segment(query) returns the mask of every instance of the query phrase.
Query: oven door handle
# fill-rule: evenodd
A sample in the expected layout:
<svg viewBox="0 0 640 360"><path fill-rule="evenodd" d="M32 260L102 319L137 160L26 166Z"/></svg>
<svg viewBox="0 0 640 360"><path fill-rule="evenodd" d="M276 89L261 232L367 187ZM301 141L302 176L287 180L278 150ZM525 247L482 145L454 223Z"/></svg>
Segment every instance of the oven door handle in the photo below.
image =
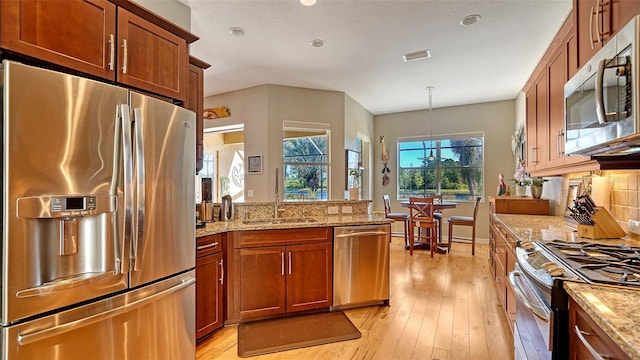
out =
<svg viewBox="0 0 640 360"><path fill-rule="evenodd" d="M535 315L546 322L549 322L550 318L550 311L544 307L538 306L532 303L526 295L518 283L516 278L523 275L520 271L515 270L509 273L509 281L516 295L521 302ZM542 302L542 300L538 298L538 302Z"/></svg>

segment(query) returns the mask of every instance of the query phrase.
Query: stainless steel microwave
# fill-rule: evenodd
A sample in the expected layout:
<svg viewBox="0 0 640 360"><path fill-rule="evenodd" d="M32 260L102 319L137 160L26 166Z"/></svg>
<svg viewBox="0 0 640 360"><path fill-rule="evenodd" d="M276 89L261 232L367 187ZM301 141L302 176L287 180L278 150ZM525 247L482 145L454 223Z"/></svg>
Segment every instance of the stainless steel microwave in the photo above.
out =
<svg viewBox="0 0 640 360"><path fill-rule="evenodd" d="M565 118L565 153L584 155L621 155L640 152L640 131L638 111L640 93L639 80L640 51L639 46L640 16L636 16L598 51L590 61L586 64L566 83L564 88Z"/></svg>

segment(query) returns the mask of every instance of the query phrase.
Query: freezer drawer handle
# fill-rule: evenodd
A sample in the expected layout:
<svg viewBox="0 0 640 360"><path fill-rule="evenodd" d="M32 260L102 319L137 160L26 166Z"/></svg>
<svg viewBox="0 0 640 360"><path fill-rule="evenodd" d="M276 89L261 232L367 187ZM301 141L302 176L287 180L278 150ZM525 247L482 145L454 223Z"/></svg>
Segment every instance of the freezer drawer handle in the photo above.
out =
<svg viewBox="0 0 640 360"><path fill-rule="evenodd" d="M127 305L106 311L92 316L56 326L24 335L18 334L18 341L20 345L26 345L30 344L71 331L99 322L105 319L114 317L134 310L146 304L187 287L195 283L195 277L190 279L170 288L145 298L133 302Z"/></svg>
<svg viewBox="0 0 640 360"><path fill-rule="evenodd" d="M62 280L55 280L47 284L22 290L16 293L16 297L21 298L46 294L57 291L65 290L104 280L112 277L116 275L115 270L103 273L88 273Z"/></svg>
<svg viewBox="0 0 640 360"><path fill-rule="evenodd" d="M364 232L358 232L342 234L336 235L335 238L341 238L356 237L362 236L383 235L388 235L388 233L387 232L377 231L366 231Z"/></svg>

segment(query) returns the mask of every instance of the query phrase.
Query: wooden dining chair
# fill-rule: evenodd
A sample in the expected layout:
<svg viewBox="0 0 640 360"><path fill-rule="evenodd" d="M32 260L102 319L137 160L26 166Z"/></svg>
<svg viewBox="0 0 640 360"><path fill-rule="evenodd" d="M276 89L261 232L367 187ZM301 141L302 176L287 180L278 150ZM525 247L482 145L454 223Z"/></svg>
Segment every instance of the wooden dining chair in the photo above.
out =
<svg viewBox="0 0 640 360"><path fill-rule="evenodd" d="M438 222L438 243L441 244L442 242L442 212L436 208L434 208L434 217ZM442 195L433 195L434 200L434 204L442 203L443 200Z"/></svg>
<svg viewBox="0 0 640 360"><path fill-rule="evenodd" d="M450 253L451 247L454 238L453 235L453 226L457 225L462 226L472 226L472 235L470 240L462 239L457 239L454 241L458 242L471 243L472 247L472 255L475 255L475 243L476 225L476 221L479 205L481 197L477 196L475 203L472 217L468 216L451 216L447 219L448 221L448 242L447 246Z"/></svg>
<svg viewBox="0 0 640 360"><path fill-rule="evenodd" d="M412 255L414 244L416 238L421 241L425 238L428 242L432 258L437 246L438 238L438 223L434 216L434 197L409 197L410 213L409 239L410 255ZM416 236L415 234L415 228L419 228L420 230Z"/></svg>
<svg viewBox="0 0 640 360"><path fill-rule="evenodd" d="M405 213L397 213L391 212L390 199L388 194L383 195L383 199L385 214L385 218L391 219L395 221L403 221L405 249L408 245L408 230L409 214Z"/></svg>

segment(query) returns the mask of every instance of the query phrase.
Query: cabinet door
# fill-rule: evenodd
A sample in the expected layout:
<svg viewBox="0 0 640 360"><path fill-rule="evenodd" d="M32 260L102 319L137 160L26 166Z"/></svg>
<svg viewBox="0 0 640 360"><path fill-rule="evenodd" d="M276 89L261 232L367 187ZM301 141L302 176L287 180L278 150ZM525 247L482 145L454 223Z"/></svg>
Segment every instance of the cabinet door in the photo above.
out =
<svg viewBox="0 0 640 360"><path fill-rule="evenodd" d="M219 328L223 325L223 285L224 281L223 276L223 257L222 252L202 257L196 259L196 338L199 339L204 336Z"/></svg>
<svg viewBox="0 0 640 360"><path fill-rule="evenodd" d="M187 101L184 102L184 107L195 112L196 116L196 150L195 148L196 156L196 174L203 168L203 71L204 70L195 65L191 64L189 66L189 81Z"/></svg>
<svg viewBox="0 0 640 360"><path fill-rule="evenodd" d="M325 243L323 244L299 245L287 246L287 312L301 311L328 307L332 305L332 243Z"/></svg>
<svg viewBox="0 0 640 360"><path fill-rule="evenodd" d="M575 23L577 36L579 67L585 64L603 45L605 40L611 36L611 1L605 0L574 0Z"/></svg>
<svg viewBox="0 0 640 360"><path fill-rule="evenodd" d="M277 247L270 247L243 249L235 250L239 256L236 264L237 268L235 272L238 286L240 290L239 300L240 314L241 319L246 319L281 314L285 313L285 247L279 246Z"/></svg>
<svg viewBox="0 0 640 360"><path fill-rule="evenodd" d="M548 74L544 70L542 73L527 93L526 99L527 109L527 123L526 127L527 131L526 135L528 152L527 157L528 170L537 170L544 169L547 164L546 157L547 159L548 148L545 137L548 132Z"/></svg>
<svg viewBox="0 0 640 360"><path fill-rule="evenodd" d="M186 100L188 81L188 48L185 40L168 31L121 8L118 8L118 62L117 81L126 84L148 91L182 101Z"/></svg>
<svg viewBox="0 0 640 360"><path fill-rule="evenodd" d="M636 0L616 0L612 1L611 10L612 13L611 18L611 27L612 32L616 32L626 25L631 19L640 13L640 1Z"/></svg>
<svg viewBox="0 0 640 360"><path fill-rule="evenodd" d="M564 164L564 116L564 85L567 80L567 60L565 46L561 46L558 50L552 57L548 65L549 87L549 128L547 141L548 145L547 161L549 167L560 166Z"/></svg>
<svg viewBox="0 0 640 360"><path fill-rule="evenodd" d="M0 2L0 46L6 49L83 72L92 75L111 80L115 79L115 62L116 6L106 0L59 1L42 0L15 0Z"/></svg>

